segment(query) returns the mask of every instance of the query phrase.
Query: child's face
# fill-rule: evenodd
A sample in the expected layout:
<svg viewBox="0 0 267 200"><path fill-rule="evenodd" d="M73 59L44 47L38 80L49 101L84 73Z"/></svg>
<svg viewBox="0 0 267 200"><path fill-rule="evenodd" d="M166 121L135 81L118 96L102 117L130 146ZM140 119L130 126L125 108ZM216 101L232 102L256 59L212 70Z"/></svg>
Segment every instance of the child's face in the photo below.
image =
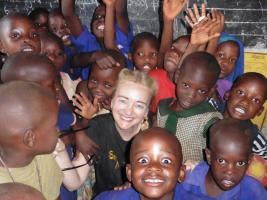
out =
<svg viewBox="0 0 267 200"><path fill-rule="evenodd" d="M39 53L40 51L40 39L38 34L33 24L30 20L31 19L23 18L10 18L12 19L7 19L2 28L1 32L1 36L0 47L2 52L8 54L6 55L11 55L17 52L35 52Z"/></svg>
<svg viewBox="0 0 267 200"><path fill-rule="evenodd" d="M138 45L134 52L132 54L132 59L135 66L137 70L143 71L147 73L151 70L157 67L158 55L158 51L155 44L152 44L152 42L147 40L140 40Z"/></svg>
<svg viewBox="0 0 267 200"><path fill-rule="evenodd" d="M164 67L167 72L174 73L178 67L179 62L186 49L188 45L189 41L183 38L184 39L180 39L173 43L171 49L168 50L165 55L164 62Z"/></svg>
<svg viewBox="0 0 267 200"><path fill-rule="evenodd" d="M70 36L70 31L66 24L65 20L62 15L58 13L59 14L54 14L49 16L49 21L48 19L49 27L50 31L56 35L61 38L65 46L67 46L71 45Z"/></svg>
<svg viewBox="0 0 267 200"><path fill-rule="evenodd" d="M105 19L106 10L105 12L105 6L100 6L98 7L97 7L92 18L92 31L94 35L98 38L102 38L104 37Z"/></svg>
<svg viewBox="0 0 267 200"><path fill-rule="evenodd" d="M45 55L53 62L56 67L57 71L59 71L63 66L65 62L66 58L66 56L63 49L57 43L50 40L41 40L41 53Z"/></svg>
<svg viewBox="0 0 267 200"><path fill-rule="evenodd" d="M181 153L177 153L177 147L174 146L174 142L165 136L157 137L153 135L153 137L144 137L142 141L135 145L131 153L131 161L130 165L127 165L127 175L129 179L132 183L135 188L140 194L142 199L172 199L173 197L174 189L177 183L180 171L181 163Z"/></svg>
<svg viewBox="0 0 267 200"><path fill-rule="evenodd" d="M93 98L95 98L99 99L100 102L104 100L110 100L112 96L113 92L115 88L118 77L119 71L120 73L121 68L117 67L114 67L101 70L96 64L94 64L88 81L88 87L91 92L93 96Z"/></svg>
<svg viewBox="0 0 267 200"><path fill-rule="evenodd" d="M217 52L216 52L215 56L221 68L221 72L219 78L222 79L228 75L232 72L239 57L239 50L238 46L231 44L233 43L227 43L227 42L218 46Z"/></svg>
<svg viewBox="0 0 267 200"><path fill-rule="evenodd" d="M262 82L255 80L250 80L246 79L248 80L243 80L231 89L229 93L228 91L225 96L227 103L225 113L225 115L236 119L242 120L246 120L254 118L256 115L260 115L263 110L264 110L263 105L265 101L265 96L264 91L266 91Z"/></svg>
<svg viewBox="0 0 267 200"><path fill-rule="evenodd" d="M57 100L53 100L49 99L49 101L46 97L44 104L47 107L46 112L43 113L44 118L42 123L35 129L36 134L37 132L36 140L38 143L36 146L38 152L43 153L49 153L53 152L56 146L58 138L57 118L58 116L58 105L56 101Z"/></svg>
<svg viewBox="0 0 267 200"><path fill-rule="evenodd" d="M211 150L206 150L206 156L211 170L208 175L213 183L213 185L217 185L221 190L226 191L231 189L240 183L246 172L246 170L249 164L250 158L250 150L251 149L247 148L248 143L243 141L241 137L239 141L233 141L222 139L220 141L216 141Z"/></svg>
<svg viewBox="0 0 267 200"><path fill-rule="evenodd" d="M122 84L118 85L116 91L112 100L111 105L112 112L115 122L117 129L122 130L127 130L131 129L136 130L140 130L141 123L142 123L148 112L148 108L151 98L151 93L150 89L140 84L135 83L126 81Z"/></svg>
<svg viewBox="0 0 267 200"><path fill-rule="evenodd" d="M34 25L39 33L42 32L44 32L48 30L48 15L44 13L40 13L37 18L33 20L34 24Z"/></svg>
<svg viewBox="0 0 267 200"><path fill-rule="evenodd" d="M177 104L177 109L180 110L184 110L189 109L201 103L207 99L211 94L213 91L214 84L213 86L209 77L209 73L206 72L200 69L198 71L197 67L194 71L193 69L189 67L184 67L186 68L182 69L179 75L176 86Z"/></svg>

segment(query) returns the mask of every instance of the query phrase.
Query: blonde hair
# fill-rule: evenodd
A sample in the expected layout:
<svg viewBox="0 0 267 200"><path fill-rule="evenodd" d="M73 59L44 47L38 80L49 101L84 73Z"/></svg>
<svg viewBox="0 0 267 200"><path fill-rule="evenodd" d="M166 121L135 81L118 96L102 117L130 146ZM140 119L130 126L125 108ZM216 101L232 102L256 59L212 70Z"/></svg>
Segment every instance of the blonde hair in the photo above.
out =
<svg viewBox="0 0 267 200"><path fill-rule="evenodd" d="M150 96L152 97L154 96L158 88L157 83L154 79L150 77L145 73L141 71L137 70L122 69L119 75L117 83L117 87L121 84L122 84L128 81L129 82L131 82L139 84L144 86L148 88L150 91L152 95Z"/></svg>

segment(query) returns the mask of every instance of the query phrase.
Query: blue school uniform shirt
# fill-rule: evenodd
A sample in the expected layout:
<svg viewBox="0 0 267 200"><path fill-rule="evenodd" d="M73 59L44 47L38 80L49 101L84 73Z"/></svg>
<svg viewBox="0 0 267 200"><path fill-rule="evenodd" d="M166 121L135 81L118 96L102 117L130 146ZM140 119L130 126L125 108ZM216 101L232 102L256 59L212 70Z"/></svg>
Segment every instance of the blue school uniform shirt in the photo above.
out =
<svg viewBox="0 0 267 200"><path fill-rule="evenodd" d="M78 52L89 52L98 51L102 49L94 34L90 32L89 31L87 26L83 26L83 29L81 34L77 37L76 37L72 35L70 38L72 42L75 46L77 48ZM117 24L115 24L115 30L116 42L117 46L125 57L128 58L128 54L130 51L130 45L133 38L133 29L131 23L129 26L128 35L126 35L122 32ZM89 68L86 68L82 70L82 77L84 80L88 79L89 72ZM127 64L128 68L132 69L134 67L133 66L127 58Z"/></svg>
<svg viewBox="0 0 267 200"><path fill-rule="evenodd" d="M97 196L94 200L140 200L140 193L139 193L134 189L132 187L125 190L117 191L114 191L116 190L102 192L102 193ZM177 182L175 189L174 196L173 200L189 200L182 197L185 196L181 194L181 188Z"/></svg>
<svg viewBox="0 0 267 200"><path fill-rule="evenodd" d="M267 200L267 192L261 184L255 179L249 176L244 176L241 182L232 189L224 192L222 193L217 197L211 197L207 196L206 192L205 183L205 178L207 174L209 169L209 165L205 162L202 162L198 165L197 165L193 171L188 173L185 180L181 185L182 186L182 190L184 190L183 194L186 199L186 194L190 195L191 194L195 195L195 198L187 198L189 199L200 200L198 199L215 200Z"/></svg>

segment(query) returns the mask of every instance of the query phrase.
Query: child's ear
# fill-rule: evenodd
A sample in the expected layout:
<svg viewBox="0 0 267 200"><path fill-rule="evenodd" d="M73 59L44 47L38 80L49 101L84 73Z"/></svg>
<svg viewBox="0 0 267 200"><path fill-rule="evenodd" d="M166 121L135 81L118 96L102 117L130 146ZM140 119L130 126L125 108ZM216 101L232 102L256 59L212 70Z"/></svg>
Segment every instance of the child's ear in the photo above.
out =
<svg viewBox="0 0 267 200"><path fill-rule="evenodd" d="M229 99L230 91L226 91L228 92L225 92L224 96L224 100L227 101Z"/></svg>
<svg viewBox="0 0 267 200"><path fill-rule="evenodd" d="M182 165L180 168L178 179L178 182L181 183L185 180L186 174L186 169L185 165Z"/></svg>
<svg viewBox="0 0 267 200"><path fill-rule="evenodd" d="M264 107L262 106L259 111L258 111L256 115L259 116L261 115L264 110Z"/></svg>
<svg viewBox="0 0 267 200"><path fill-rule="evenodd" d="M24 132L23 139L24 144L30 148L31 148L35 145L36 141L36 137L35 134L32 129L28 129Z"/></svg>
<svg viewBox="0 0 267 200"><path fill-rule="evenodd" d="M132 165L128 164L126 166L126 173L128 181L131 182L131 166Z"/></svg>
<svg viewBox="0 0 267 200"><path fill-rule="evenodd" d="M132 53L128 53L128 59L132 62L133 61L132 57Z"/></svg>
<svg viewBox="0 0 267 200"><path fill-rule="evenodd" d="M6 52L4 48L3 49L3 45L0 39L0 52L4 53L5 55L6 53Z"/></svg>
<svg viewBox="0 0 267 200"><path fill-rule="evenodd" d="M210 166L211 163L211 154L210 149L206 148L205 149L205 153L207 161Z"/></svg>

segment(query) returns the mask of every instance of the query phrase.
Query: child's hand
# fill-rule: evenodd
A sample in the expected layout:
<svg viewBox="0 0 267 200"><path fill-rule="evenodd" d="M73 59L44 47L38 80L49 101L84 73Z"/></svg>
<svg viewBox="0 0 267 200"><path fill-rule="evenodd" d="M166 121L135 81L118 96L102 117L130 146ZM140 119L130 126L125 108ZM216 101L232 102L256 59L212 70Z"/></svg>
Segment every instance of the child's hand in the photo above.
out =
<svg viewBox="0 0 267 200"><path fill-rule="evenodd" d="M120 65L119 63L115 61L112 57L103 52L99 51L94 53L94 58L96 63L99 67L101 69L105 69L110 68L114 66L115 66L119 67Z"/></svg>
<svg viewBox="0 0 267 200"><path fill-rule="evenodd" d="M131 183L129 182L125 182L123 185L114 187L114 190L119 190L117 191L125 190L131 187Z"/></svg>
<svg viewBox="0 0 267 200"><path fill-rule="evenodd" d="M186 168L186 171L192 171L199 163L199 161L191 160L187 160L184 164Z"/></svg>
<svg viewBox="0 0 267 200"><path fill-rule="evenodd" d="M65 149L65 145L60 138L59 140L58 138L58 141L55 149L53 153L54 158L55 157L59 155L57 154L61 154L60 153L65 151L66 147Z"/></svg>
<svg viewBox="0 0 267 200"><path fill-rule="evenodd" d="M103 2L103 4L104 2L106 6L115 5L115 4L117 0L102 0Z"/></svg>
<svg viewBox="0 0 267 200"><path fill-rule="evenodd" d="M225 18L223 13L214 9L213 8L211 12L212 18L213 19L214 19L218 22L211 28L210 33L210 35L212 35L216 33L222 33L224 29L224 26Z"/></svg>
<svg viewBox="0 0 267 200"><path fill-rule="evenodd" d="M201 17L198 10L197 4L193 4L193 12L192 9L187 9L187 15L185 17L186 21L190 26L193 30L193 27L199 23L206 18L206 6L205 4L201 4Z"/></svg>
<svg viewBox="0 0 267 200"><path fill-rule="evenodd" d="M167 20L172 20L180 13L184 6L186 4L188 0L164 0L163 5L163 12L164 18L169 19Z"/></svg>
<svg viewBox="0 0 267 200"><path fill-rule="evenodd" d="M215 20L217 19L211 19L210 17L206 17L206 18L193 26L193 29L191 35L190 43L194 45L201 45L206 43L210 40L212 39L220 36L220 33L218 33L210 34L210 31L213 26L217 25L218 21Z"/></svg>
<svg viewBox="0 0 267 200"><path fill-rule="evenodd" d="M80 94L75 94L72 100L75 107L79 108L74 110L75 112L76 113L83 117L87 119L91 119L94 114L98 112L99 108L98 104L98 100L99 99L95 98L92 104L87 97L81 91Z"/></svg>

